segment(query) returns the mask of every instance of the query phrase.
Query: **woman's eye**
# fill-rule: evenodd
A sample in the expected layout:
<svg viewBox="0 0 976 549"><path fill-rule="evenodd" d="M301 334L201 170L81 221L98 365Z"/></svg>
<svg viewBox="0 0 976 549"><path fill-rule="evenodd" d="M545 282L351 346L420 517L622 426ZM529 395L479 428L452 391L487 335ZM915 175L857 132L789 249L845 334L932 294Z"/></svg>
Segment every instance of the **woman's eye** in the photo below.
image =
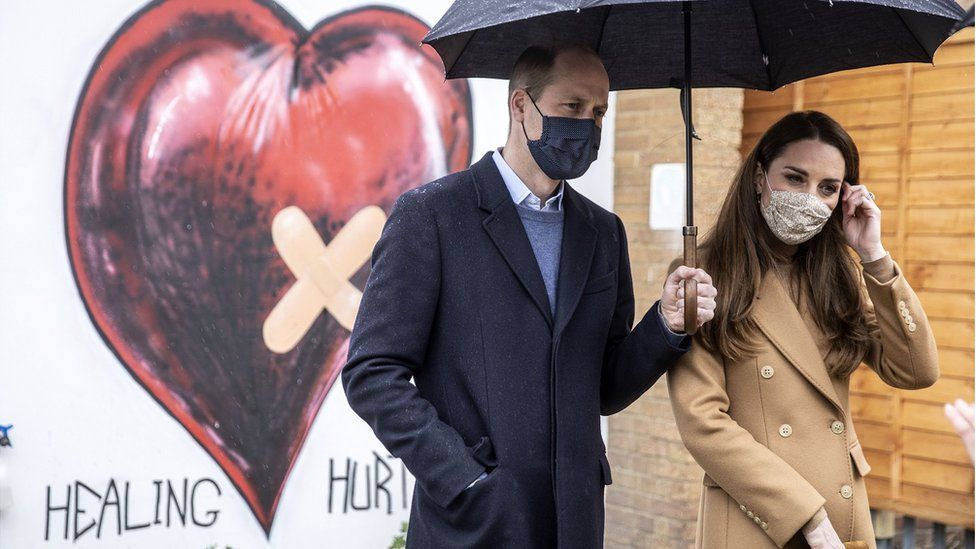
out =
<svg viewBox="0 0 976 549"><path fill-rule="evenodd" d="M802 183L802 177L797 175L791 174L787 175L787 179L791 182L796 183Z"/></svg>
<svg viewBox="0 0 976 549"><path fill-rule="evenodd" d="M821 187L821 192L822 190L823 194L828 196L831 195L835 194L837 191L837 187L829 185Z"/></svg>

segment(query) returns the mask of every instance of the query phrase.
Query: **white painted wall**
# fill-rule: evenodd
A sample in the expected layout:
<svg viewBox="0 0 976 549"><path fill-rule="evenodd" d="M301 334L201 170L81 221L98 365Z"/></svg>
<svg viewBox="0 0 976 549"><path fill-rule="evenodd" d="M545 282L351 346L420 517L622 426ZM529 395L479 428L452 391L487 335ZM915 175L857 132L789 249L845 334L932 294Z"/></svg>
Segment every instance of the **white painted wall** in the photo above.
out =
<svg viewBox="0 0 976 549"><path fill-rule="evenodd" d="M388 456L366 425L349 408L338 382L327 396L286 486L269 541L223 472L182 427L134 381L97 333L80 299L70 269L65 244L62 204L64 161L75 102L96 55L120 24L143 5L135 0L101 0L97 2L0 0L0 363L0 425L13 424L10 434L13 446L0 448L0 490L8 490L11 505L0 510L0 549L47 547L222 547L246 548L351 547L386 548L408 514L401 491L393 489L393 513L380 509L341 513L341 493L329 512L329 459L344 467L347 457L360 463L358 483L363 483L362 467L374 464L374 453ZM218 496L212 484L202 484L195 500L198 519L205 523L208 511L220 512L211 527L153 524L146 528L117 533L116 506L107 506L102 517L102 501L81 489L79 530L94 519L99 526L71 541L64 538L66 512L46 510L49 487L53 506L64 505L66 488L80 481L105 498L110 480L116 483L120 499L127 484L129 525L155 521L155 480L180 485L210 478L222 493ZM474 159L504 142L506 126L504 81L472 81L475 119ZM575 186L604 207L612 207L613 109L604 129L601 158ZM325 17L360 4L350 1L284 0L280 3L308 28ZM444 0L392 3L433 24L450 3ZM400 487L402 471L397 460L387 459L393 469L392 487ZM45 522L50 521L49 541L45 541ZM413 479L407 479L408 498Z"/></svg>

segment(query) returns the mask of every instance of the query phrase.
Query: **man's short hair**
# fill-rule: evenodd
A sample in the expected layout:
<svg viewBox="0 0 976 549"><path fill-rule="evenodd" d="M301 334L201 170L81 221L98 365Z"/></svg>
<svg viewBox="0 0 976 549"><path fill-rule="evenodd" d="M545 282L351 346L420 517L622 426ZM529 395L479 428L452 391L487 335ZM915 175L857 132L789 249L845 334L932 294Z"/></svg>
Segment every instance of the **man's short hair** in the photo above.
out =
<svg viewBox="0 0 976 549"><path fill-rule="evenodd" d="M558 56L563 53L574 52L593 56L598 59L597 54L588 47L576 44L534 45L527 48L515 62L509 82L508 97L517 89L525 89L533 99L538 100L547 86L551 85L553 78L553 67Z"/></svg>

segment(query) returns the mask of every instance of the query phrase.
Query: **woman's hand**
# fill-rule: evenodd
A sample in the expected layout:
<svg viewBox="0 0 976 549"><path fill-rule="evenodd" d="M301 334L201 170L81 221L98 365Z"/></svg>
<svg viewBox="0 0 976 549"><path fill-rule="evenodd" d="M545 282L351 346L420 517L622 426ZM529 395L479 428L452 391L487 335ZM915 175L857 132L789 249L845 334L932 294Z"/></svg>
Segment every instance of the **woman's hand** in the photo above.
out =
<svg viewBox="0 0 976 549"><path fill-rule="evenodd" d="M881 212L873 199L873 195L862 185L852 185L844 181L842 189L841 204L843 208L843 229L848 243L858 254L862 262L870 262L884 257L887 253L881 243Z"/></svg>
<svg viewBox="0 0 976 549"><path fill-rule="evenodd" d="M804 529L803 533L806 540L811 549L844 549L844 544L841 540L827 517L825 517L817 526L812 529Z"/></svg>

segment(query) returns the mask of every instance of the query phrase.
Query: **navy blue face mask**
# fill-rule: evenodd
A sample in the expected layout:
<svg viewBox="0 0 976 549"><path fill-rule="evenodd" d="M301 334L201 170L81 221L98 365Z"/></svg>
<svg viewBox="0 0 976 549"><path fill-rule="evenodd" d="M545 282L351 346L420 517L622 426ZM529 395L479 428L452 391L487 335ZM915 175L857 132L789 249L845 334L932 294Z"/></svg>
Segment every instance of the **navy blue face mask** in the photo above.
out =
<svg viewBox="0 0 976 549"><path fill-rule="evenodd" d="M543 119L541 137L537 140L530 140L522 123L523 133L525 133L529 151L539 167L549 178L555 180L574 179L583 175L597 157L601 138L601 128L597 126L595 119L587 119L547 116L540 111L533 98L526 92L530 100Z"/></svg>

